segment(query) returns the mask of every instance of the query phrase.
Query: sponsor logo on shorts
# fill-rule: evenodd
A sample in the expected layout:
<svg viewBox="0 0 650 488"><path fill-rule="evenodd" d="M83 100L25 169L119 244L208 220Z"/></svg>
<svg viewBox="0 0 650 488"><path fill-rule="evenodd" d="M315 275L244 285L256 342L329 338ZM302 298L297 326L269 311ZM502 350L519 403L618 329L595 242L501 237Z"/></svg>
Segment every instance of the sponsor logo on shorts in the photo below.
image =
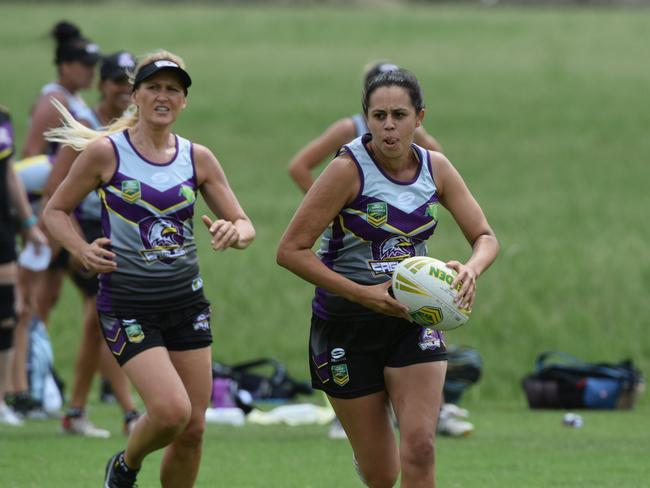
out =
<svg viewBox="0 0 650 488"><path fill-rule="evenodd" d="M209 321L210 317L209 311L208 313L201 313L194 318L193 327L194 331L206 331L206 332L210 330L210 325Z"/></svg>
<svg viewBox="0 0 650 488"><path fill-rule="evenodd" d="M122 321L122 325L127 337L128 341L135 344L139 343L143 341L145 337L142 327L135 319L125 319Z"/></svg>
<svg viewBox="0 0 650 488"><path fill-rule="evenodd" d="M420 341L418 344L422 351L429 350L434 350L440 347L442 343L441 339L439 335L435 330L427 328L423 328L420 337Z"/></svg>
<svg viewBox="0 0 650 488"><path fill-rule="evenodd" d="M343 386L349 382L349 375L348 371L347 364L343 363L344 364L333 364L331 367L331 371L334 382L339 386Z"/></svg>

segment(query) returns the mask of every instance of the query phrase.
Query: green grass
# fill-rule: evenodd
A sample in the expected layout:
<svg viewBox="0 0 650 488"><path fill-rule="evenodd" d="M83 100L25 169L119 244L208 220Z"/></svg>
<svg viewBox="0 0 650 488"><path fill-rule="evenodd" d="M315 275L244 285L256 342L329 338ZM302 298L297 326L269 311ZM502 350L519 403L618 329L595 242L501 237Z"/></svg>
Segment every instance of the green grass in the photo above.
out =
<svg viewBox="0 0 650 488"><path fill-rule="evenodd" d="M488 403L474 406L472 417L477 429L473 436L460 439L437 437L438 484L445 488L492 487L640 488L647 485L650 468L644 460L650 447L647 432L649 409L613 412L581 412L585 425L578 429L562 426L563 411L530 412L519 403ZM346 441L328 440L325 426L252 426L234 427L209 424L205 438L203 461L197 487L262 488L276 487L297 488L351 488L360 486L351 462L351 451ZM4 454L0 460L0 484L5 488L76 487L97 486L108 456L123 447L124 439L120 433L113 407L101 405L92 409L92 417L103 427L112 428L112 439L83 439L60 435L56 421L33 421L21 429L0 426L0 448ZM139 477L141 487L157 486L158 467L161 456L160 451L148 457Z"/></svg>
<svg viewBox="0 0 650 488"><path fill-rule="evenodd" d="M650 372L650 345L646 330L650 313L650 262L647 250L650 228L645 222L650 146L645 34L650 26L650 12L639 10L392 8L242 8L186 4L165 6L106 3L99 6L63 5L2 6L3 29L0 35L0 57L10 69L2 79L3 103L13 110L19 144L24 140L28 110L40 86L54 76L51 43L43 36L60 17L73 20L107 52L127 48L138 54L163 46L184 56L195 83L177 127L180 134L210 146L222 163L239 198L256 225L259 238L246 252L209 253L207 238L199 244L206 291L214 306L215 357L228 362L270 355L282 360L296 377L307 378L306 345L312 287L275 265L275 247L301 197L288 178L285 167L295 151L332 121L358 111L362 65L383 57L413 70L421 80L427 104L426 128L435 135L482 205L502 244L502 253L492 269L480 278L474 315L467 326L448 334L449 341L477 346L485 360L485 374L468 399L479 427L475 438L458 442L442 439L439 444L440 486L647 486L643 450L648 451L648 397L637 412L588 414L583 430L560 429L560 413L531 413L524 409L520 381L541 350L571 352L587 360L616 361L629 357ZM210 429L202 479L203 486L356 486L347 448L327 442L320 428L291 429ZM66 477L63 461L78 456L79 476L94 483L104 458L121 443L61 439L48 424L28 427L22 434L0 429L0 463L12 461L11 480L24 477L18 486L43 486L45 474L55 487ZM67 285L50 324L58 367L69 382L79 333L81 312L75 291ZM446 214L430 245L430 254L443 259L466 258L470 249ZM47 466L46 473L25 469L24 458ZM115 424L114 415L97 407L98 418ZM153 467L144 474L155 480Z"/></svg>

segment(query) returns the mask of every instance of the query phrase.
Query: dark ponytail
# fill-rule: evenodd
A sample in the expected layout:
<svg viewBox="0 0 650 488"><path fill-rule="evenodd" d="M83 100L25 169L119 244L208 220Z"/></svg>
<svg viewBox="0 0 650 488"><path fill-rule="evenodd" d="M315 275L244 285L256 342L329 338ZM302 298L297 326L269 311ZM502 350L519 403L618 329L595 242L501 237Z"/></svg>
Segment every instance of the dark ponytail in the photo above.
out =
<svg viewBox="0 0 650 488"><path fill-rule="evenodd" d="M370 80L363 92L362 101L362 106L364 114L368 114L369 99L373 92L381 87L399 86L403 88L408 92L412 104L417 114L424 109L424 103L421 88L417 79L412 73L402 68L385 72L379 74Z"/></svg>
<svg viewBox="0 0 650 488"><path fill-rule="evenodd" d="M82 36L80 29L73 23L64 20L57 23L52 29L50 33L51 37L56 41L55 60L54 60L57 65L63 62L76 61L81 61L91 64L96 63L99 58L99 52L97 46L93 44Z"/></svg>

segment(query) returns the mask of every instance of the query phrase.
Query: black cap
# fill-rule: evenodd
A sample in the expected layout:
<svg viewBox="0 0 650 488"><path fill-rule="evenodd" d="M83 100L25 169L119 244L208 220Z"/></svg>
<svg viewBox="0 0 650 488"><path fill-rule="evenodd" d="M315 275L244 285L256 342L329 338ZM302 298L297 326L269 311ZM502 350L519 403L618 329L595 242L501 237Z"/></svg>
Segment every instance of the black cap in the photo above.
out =
<svg viewBox="0 0 650 488"><path fill-rule="evenodd" d="M141 82L158 72L164 70L175 71L180 77L186 93L187 95L187 88L193 83L188 73L175 62L167 59L153 61L143 66L139 69L135 77L134 84L134 90L138 87Z"/></svg>
<svg viewBox="0 0 650 488"><path fill-rule="evenodd" d="M107 79L118 80L129 77L136 67L136 61L134 56L130 53L126 51L119 51L103 57L100 69L100 78L102 81Z"/></svg>
<svg viewBox="0 0 650 488"><path fill-rule="evenodd" d="M82 38L78 38L61 44L57 49L55 63L59 64L63 62L73 62L78 61L84 64L90 65L94 65L100 60L101 56L99 48L96 44L90 42Z"/></svg>

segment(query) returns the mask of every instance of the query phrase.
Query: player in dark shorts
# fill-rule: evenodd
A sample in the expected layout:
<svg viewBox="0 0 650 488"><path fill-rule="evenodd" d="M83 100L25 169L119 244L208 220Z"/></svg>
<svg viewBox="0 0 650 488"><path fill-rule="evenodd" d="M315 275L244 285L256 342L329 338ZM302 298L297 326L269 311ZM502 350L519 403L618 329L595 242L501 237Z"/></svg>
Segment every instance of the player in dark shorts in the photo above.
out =
<svg viewBox="0 0 650 488"><path fill-rule="evenodd" d="M96 297L99 287L99 281L96 272L84 268L78 260L72 259L64 248L57 258L59 265L64 266L82 295L84 311L83 331L75 364L74 380L65 414L62 418L62 429L64 433L94 437L110 437L110 431L95 426L88 418L85 409L95 373L99 365L103 375L109 379L116 398L123 412L123 432L127 434L134 428L138 415L131 393L128 380L102 339L96 307ZM136 65L134 56L126 51L119 51L103 57L100 65L99 102L84 121L93 129L100 129L122 115L129 105L132 86L128 77ZM73 213L86 242L92 242L103 236L101 217L102 207L98 194L93 191L87 195ZM67 175L73 162L79 153L68 145L58 151L44 190L44 198L48 199Z"/></svg>
<svg viewBox="0 0 650 488"><path fill-rule="evenodd" d="M101 273L97 305L105 340L144 401L146 412L138 421L129 438L126 449L112 456L107 464L104 487L132 487L143 461L149 453L165 447L160 473L162 486L192 486L198 474L206 409L209 403L212 387L210 309L203 292L203 282L199 271L192 217L198 190L217 217L214 221L205 215L201 217L210 234L213 249L246 248L256 232L230 187L220 164L209 149L191 142L171 132L175 120L187 103L187 92L191 79L179 57L165 50L144 57L136 67L132 97L138 111L127 114L106 129L90 136L68 115L64 116L71 128L50 131L48 139L70 144L82 152L44 210L44 219L52 235L89 269ZM88 243L75 233L70 214L89 191L99 188L102 205L102 224L104 237Z"/></svg>
<svg viewBox="0 0 650 488"><path fill-rule="evenodd" d="M443 334L413 324L405 307L390 295L390 277L398 262L410 256L427 254L426 241L436 229L440 205L450 211L472 247L472 256L464 263L453 260L446 263L458 273L452 285L462 284L456 300L459 307L470 308L474 303L476 279L496 258L499 244L480 207L451 163L440 153L427 150L413 143L415 131L424 118L424 104L418 81L410 72L400 69L380 74L372 79L364 91L362 107L368 122L369 133L345 145L308 192L281 240L277 256L278 263L317 286L312 306L313 314L310 336L309 357L313 387L325 391L350 441L360 476L370 486L393 486L401 471L401 486L435 486L434 451L435 435L446 368L446 353ZM386 406L388 400L393 407L400 429L399 449ZM311 252L314 242L322 235L319 253Z"/></svg>
<svg viewBox="0 0 650 488"><path fill-rule="evenodd" d="M31 242L37 247L47 244L47 239L35 224L37 220L33 213L23 187L16 177L11 164L11 158L14 152L14 136L9 111L0 105L0 423L18 426L22 424L21 420L5 402L6 384L12 362L14 328L16 323L15 298L15 284L17 275L16 256L16 216L20 225L23 242Z"/></svg>

